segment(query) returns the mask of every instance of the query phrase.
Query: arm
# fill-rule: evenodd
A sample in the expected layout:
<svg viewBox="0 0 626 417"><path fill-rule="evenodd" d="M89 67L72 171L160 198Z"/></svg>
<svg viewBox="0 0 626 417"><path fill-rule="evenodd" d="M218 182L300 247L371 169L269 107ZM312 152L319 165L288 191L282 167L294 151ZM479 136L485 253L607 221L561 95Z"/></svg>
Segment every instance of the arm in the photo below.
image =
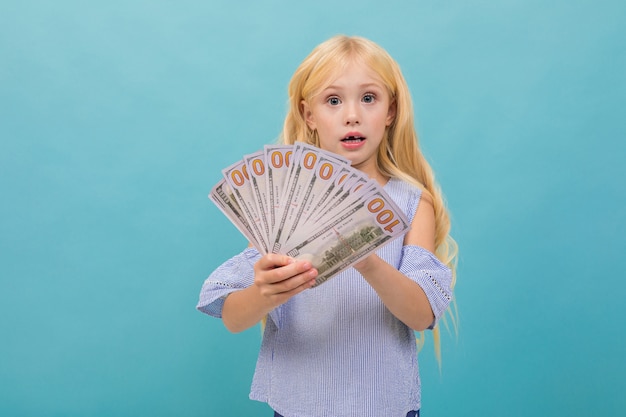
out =
<svg viewBox="0 0 626 417"><path fill-rule="evenodd" d="M232 332L239 332L247 329L255 325L264 317L275 308L289 300L293 296L313 286L317 272L308 261L297 261L285 255L273 254L268 254L261 257L254 265L254 284L246 288L229 294L224 302L222 313L222 319L227 329Z"/></svg>
<svg viewBox="0 0 626 417"><path fill-rule="evenodd" d="M390 312L412 329L419 331L427 329L434 323L435 317L429 301L423 289L415 282L374 254L372 254L354 266L377 293ZM423 195L411 225L411 229L405 237L404 244L419 246L431 252L435 251L435 218L432 203L428 196Z"/></svg>

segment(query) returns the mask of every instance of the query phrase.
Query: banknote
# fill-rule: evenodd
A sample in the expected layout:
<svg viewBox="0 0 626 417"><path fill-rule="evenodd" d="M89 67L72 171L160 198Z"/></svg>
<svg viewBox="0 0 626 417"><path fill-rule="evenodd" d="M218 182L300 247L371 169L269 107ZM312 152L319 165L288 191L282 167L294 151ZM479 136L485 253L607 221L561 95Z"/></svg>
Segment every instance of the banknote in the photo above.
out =
<svg viewBox="0 0 626 417"><path fill-rule="evenodd" d="M312 219L315 223L323 222L326 217L331 216L331 217L345 206L350 204L354 199L359 198L364 191L363 187L368 187L369 180L367 176L359 171L354 170L347 176L349 177L338 186L335 190L334 194L326 201L324 205L320 207L314 215Z"/></svg>
<svg viewBox="0 0 626 417"><path fill-rule="evenodd" d="M306 224L313 220L311 218L316 219L320 213L322 209L330 200L334 198L342 184L350 178L354 169L349 166L341 166L336 172L331 181L324 190L316 201L308 202L304 212L303 220L303 224Z"/></svg>
<svg viewBox="0 0 626 417"><path fill-rule="evenodd" d="M268 253L268 244L262 231L261 217L258 212L253 191L245 162L241 160L229 166L222 171L225 179L227 183L230 187L236 200L241 208L251 227L258 242L261 246L261 253Z"/></svg>
<svg viewBox="0 0 626 417"><path fill-rule="evenodd" d="M270 228L268 199L266 175L266 167L265 154L262 150L252 154L244 155L243 161L245 162L250 180L251 187L258 214L260 218L260 229L264 236L264 241L269 243L270 235Z"/></svg>
<svg viewBox="0 0 626 417"><path fill-rule="evenodd" d="M314 168L319 154L315 148L298 141L294 146L292 163L289 169L288 179L281 194L286 197L278 208L274 233L270 248L276 253L280 252L281 246L286 240L295 215L302 201L302 194Z"/></svg>
<svg viewBox="0 0 626 417"><path fill-rule="evenodd" d="M264 149L266 164L266 185L268 202L270 229L270 237L269 241L272 241L275 232L276 218L279 209L283 204L283 196L282 191L287 181L287 176L290 168L293 155L293 145L266 145Z"/></svg>
<svg viewBox="0 0 626 417"><path fill-rule="evenodd" d="M342 214L313 232L292 247L286 246L285 250L288 255L298 259L308 259L318 271L315 285L319 285L338 273L357 262L394 239L403 235L409 228L409 222L404 214L379 186L377 188L362 198L361 202Z"/></svg>
<svg viewBox="0 0 626 417"><path fill-rule="evenodd" d="M242 211L225 179L222 179L213 187L209 195L209 197L214 203L242 234L258 249L261 247L255 236L251 226Z"/></svg>
<svg viewBox="0 0 626 417"><path fill-rule="evenodd" d="M285 244L284 247L291 247L296 243L301 242L311 235L311 232L318 230L321 226L331 224L337 217L341 217L348 213L353 213L353 210L360 204L362 204L364 196L374 191L377 184L372 179L363 184L356 184L353 192L351 188L346 188L344 193L341 197L343 198L346 193L351 195L344 199L337 209L328 211L324 216L320 217L314 221L308 223L304 223L291 237Z"/></svg>
<svg viewBox="0 0 626 417"><path fill-rule="evenodd" d="M285 222L280 227L287 231L287 232L278 243L281 245L288 240L297 227L301 227L304 212L309 203L314 203L324 192L331 184L331 182L341 166L347 165L348 161L336 155L320 150L320 149L310 145L303 144L298 163L294 162L294 172L293 181L290 180L288 187L285 192L293 197L289 200L290 204L286 206L287 212L285 218Z"/></svg>
<svg viewBox="0 0 626 417"><path fill-rule="evenodd" d="M309 219L311 214L320 208L331 194L336 184L334 180L348 172L348 168L337 163L337 161L323 154L319 158L313 174L307 186L307 190L302 204L300 205L299 210L288 234L287 240L291 237L296 227L307 227L307 219Z"/></svg>
<svg viewBox="0 0 626 417"><path fill-rule="evenodd" d="M348 159L298 141L295 145L266 145L262 150L244 155L243 159L222 170L223 178L212 188L209 197L246 238L263 254L270 252L287 254L296 258L310 259L319 272L316 282L319 285L407 231L409 227L408 219L377 182L368 178L364 173L352 167Z"/></svg>
<svg viewBox="0 0 626 417"><path fill-rule="evenodd" d="M342 195L339 196L340 203L336 204L332 204L334 208L329 208L325 214L310 222L304 224L298 229L299 231L290 236L285 245L289 246L295 242L301 241L304 237L303 232L310 234L311 230L316 230L321 225L325 225L331 223L337 217L343 216L347 212L351 212L357 205L361 204L364 195L371 192L376 185L374 181L370 180L361 182L354 182L352 186L344 188Z"/></svg>

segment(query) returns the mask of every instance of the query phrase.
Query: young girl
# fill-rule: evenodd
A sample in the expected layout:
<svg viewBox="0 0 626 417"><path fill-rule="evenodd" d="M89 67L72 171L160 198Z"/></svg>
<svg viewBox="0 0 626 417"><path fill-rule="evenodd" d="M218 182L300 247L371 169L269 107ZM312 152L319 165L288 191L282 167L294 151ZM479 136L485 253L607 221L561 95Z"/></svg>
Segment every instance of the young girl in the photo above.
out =
<svg viewBox="0 0 626 417"><path fill-rule="evenodd" d="M397 239L322 285L312 289L317 272L308 261L297 261L281 254L260 255L256 249L249 248L222 264L204 283L197 308L204 313L221 318L231 332L241 332L267 318L249 398L269 403L277 417L418 416L421 403L415 332L434 328L452 300L456 247L449 235L450 221L431 169L418 147L408 87L396 62L380 47L371 41L357 37L336 36L317 46L297 69L289 85L290 106L282 136L282 143L305 142L348 158L352 165L379 182L411 221L411 230L401 239Z"/></svg>

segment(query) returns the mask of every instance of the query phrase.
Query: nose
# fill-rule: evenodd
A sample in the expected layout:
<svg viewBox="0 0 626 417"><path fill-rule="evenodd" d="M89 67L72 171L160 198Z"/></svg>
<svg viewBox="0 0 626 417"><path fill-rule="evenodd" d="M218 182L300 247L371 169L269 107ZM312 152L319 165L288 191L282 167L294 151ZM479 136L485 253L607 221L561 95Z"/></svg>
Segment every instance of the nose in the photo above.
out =
<svg viewBox="0 0 626 417"><path fill-rule="evenodd" d="M358 104L353 102L348 102L345 106L345 122L344 122L346 126L357 125L360 123L360 115L359 111Z"/></svg>

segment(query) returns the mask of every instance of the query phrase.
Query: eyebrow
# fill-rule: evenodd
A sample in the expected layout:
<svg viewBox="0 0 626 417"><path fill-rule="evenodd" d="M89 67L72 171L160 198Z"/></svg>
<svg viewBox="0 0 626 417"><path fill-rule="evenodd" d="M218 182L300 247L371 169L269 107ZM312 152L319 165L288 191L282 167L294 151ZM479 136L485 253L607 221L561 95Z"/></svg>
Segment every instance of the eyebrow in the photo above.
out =
<svg viewBox="0 0 626 417"><path fill-rule="evenodd" d="M374 87L379 88L384 88L383 86L378 84L379 83L366 83L358 86L358 88L370 88ZM322 91L324 91L328 89L342 89L343 87L331 84L323 89Z"/></svg>

